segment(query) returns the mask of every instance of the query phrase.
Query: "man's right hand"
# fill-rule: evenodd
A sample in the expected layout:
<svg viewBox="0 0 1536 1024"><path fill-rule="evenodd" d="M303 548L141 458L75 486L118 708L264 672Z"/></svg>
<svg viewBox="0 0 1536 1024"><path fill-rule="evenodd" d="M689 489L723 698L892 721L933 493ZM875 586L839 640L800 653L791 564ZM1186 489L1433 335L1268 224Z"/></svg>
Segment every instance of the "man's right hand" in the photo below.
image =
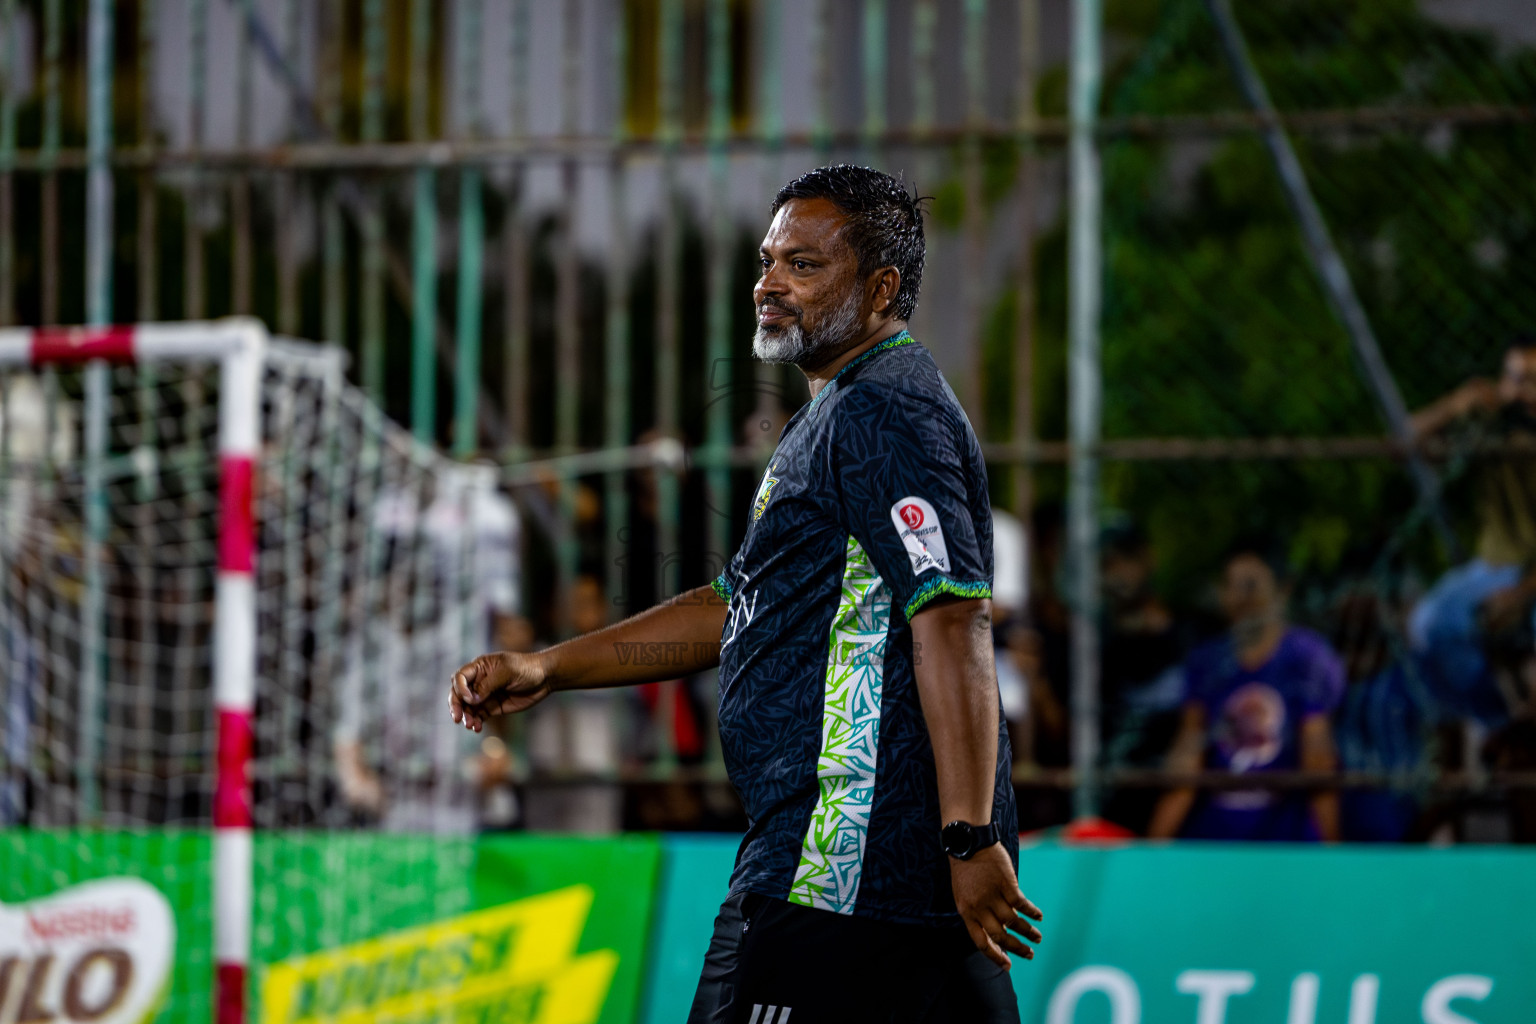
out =
<svg viewBox="0 0 1536 1024"><path fill-rule="evenodd" d="M462 667L452 676L449 702L453 721L479 733L488 717L524 711L538 703L553 691L541 659L536 655L511 652L497 652L480 656Z"/></svg>
<svg viewBox="0 0 1536 1024"><path fill-rule="evenodd" d="M1012 953L1026 959L1034 959L1034 949L1021 941L1020 936L1036 943L1042 942L1042 933L1032 922L1044 920L1041 911L1020 891L1010 856L1001 844L992 844L965 861L950 858L952 886L957 909L976 948L1005 970L1012 968L1007 953Z"/></svg>

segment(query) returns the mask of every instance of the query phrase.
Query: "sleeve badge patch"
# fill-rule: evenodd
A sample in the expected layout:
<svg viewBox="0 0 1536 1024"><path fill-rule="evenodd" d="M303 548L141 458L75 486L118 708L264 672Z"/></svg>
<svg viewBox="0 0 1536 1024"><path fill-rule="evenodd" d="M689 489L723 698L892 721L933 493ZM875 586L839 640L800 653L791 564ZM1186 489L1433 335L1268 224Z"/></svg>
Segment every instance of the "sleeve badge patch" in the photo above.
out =
<svg viewBox="0 0 1536 1024"><path fill-rule="evenodd" d="M950 570L946 544L936 511L930 502L920 497L910 496L898 500L891 508L891 518L910 559L914 577L933 567L947 574Z"/></svg>

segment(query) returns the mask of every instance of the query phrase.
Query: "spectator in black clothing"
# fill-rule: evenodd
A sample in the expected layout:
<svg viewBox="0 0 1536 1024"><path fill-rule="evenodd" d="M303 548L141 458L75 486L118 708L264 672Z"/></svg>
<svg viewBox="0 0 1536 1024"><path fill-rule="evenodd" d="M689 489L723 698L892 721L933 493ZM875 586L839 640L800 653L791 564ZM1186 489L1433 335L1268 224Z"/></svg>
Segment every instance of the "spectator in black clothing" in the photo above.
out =
<svg viewBox="0 0 1536 1024"><path fill-rule="evenodd" d="M1177 731L1183 686L1182 663L1192 642L1188 630L1156 593L1152 584L1156 558L1145 534L1133 524L1107 530L1101 542L1101 575L1104 603L1101 664L1101 739L1104 761L1110 767L1159 767ZM1129 787L1108 793L1102 816L1135 832L1144 833L1157 800L1157 790Z"/></svg>

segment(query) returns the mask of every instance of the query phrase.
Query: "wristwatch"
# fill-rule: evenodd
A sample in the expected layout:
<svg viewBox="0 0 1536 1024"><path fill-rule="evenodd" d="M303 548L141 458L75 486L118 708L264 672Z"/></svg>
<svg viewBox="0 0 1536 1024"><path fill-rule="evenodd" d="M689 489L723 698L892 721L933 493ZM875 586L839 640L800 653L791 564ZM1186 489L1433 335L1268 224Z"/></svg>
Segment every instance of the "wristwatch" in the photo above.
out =
<svg viewBox="0 0 1536 1024"><path fill-rule="evenodd" d="M978 827L964 821L956 820L944 826L940 832L941 845L945 853L960 860L968 860L977 852L999 842L1002 837L1001 827L995 822L982 827Z"/></svg>

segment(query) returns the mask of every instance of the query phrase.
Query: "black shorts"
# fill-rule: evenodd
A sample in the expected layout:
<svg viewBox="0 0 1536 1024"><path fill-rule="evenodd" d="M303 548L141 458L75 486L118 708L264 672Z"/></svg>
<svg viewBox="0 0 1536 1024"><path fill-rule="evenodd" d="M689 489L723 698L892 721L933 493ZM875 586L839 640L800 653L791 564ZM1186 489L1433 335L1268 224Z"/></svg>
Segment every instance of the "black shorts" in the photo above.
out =
<svg viewBox="0 0 1536 1024"><path fill-rule="evenodd" d="M822 1021L861 1022L1018 1024L1019 1016L1009 973L976 950L962 926L947 928L887 923L815 909L756 894L732 895L722 904L688 1021L692 1024L817 1024Z"/></svg>

